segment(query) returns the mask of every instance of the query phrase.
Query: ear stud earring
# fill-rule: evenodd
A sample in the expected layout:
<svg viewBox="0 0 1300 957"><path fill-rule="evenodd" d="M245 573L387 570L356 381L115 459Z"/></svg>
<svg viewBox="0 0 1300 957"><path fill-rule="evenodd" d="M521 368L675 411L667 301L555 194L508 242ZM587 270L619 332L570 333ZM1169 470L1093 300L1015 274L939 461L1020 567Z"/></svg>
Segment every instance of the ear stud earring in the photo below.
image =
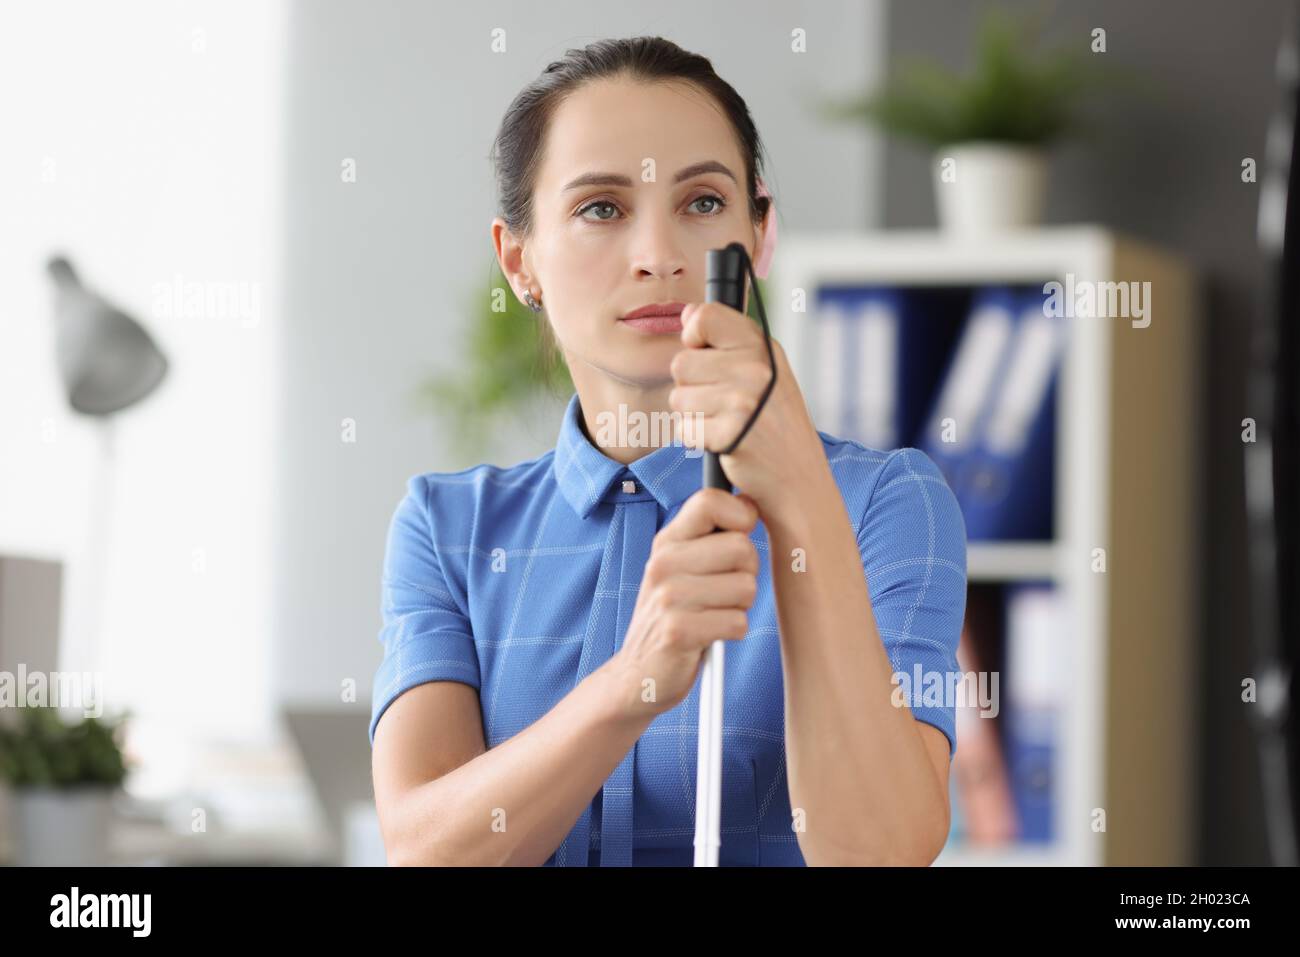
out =
<svg viewBox="0 0 1300 957"><path fill-rule="evenodd" d="M532 311L537 312L541 312L542 306L540 302L536 300L530 291L526 291L525 296L525 302Z"/></svg>

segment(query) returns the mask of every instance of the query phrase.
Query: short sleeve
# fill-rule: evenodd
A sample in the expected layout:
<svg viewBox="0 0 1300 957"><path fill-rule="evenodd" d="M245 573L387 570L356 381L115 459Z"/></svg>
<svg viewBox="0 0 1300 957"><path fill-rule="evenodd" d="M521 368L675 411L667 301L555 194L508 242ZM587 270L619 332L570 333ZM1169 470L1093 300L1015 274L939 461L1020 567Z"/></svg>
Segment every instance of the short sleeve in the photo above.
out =
<svg viewBox="0 0 1300 957"><path fill-rule="evenodd" d="M966 531L959 504L937 465L921 449L903 448L892 451L882 466L858 530L858 542L877 628L894 671L895 693L901 692L914 717L941 729L950 742L950 760L956 750L956 702L947 689L955 688L960 672L956 656L965 613L967 586Z"/></svg>
<svg viewBox="0 0 1300 957"><path fill-rule="evenodd" d="M369 737L373 746L375 730L384 710L403 692L419 684L439 680L454 680L480 688L479 665L470 622L451 591L436 549L429 509L429 482L420 475L409 480L408 491L395 510L388 531L381 585L382 626L378 635L384 652L373 682Z"/></svg>

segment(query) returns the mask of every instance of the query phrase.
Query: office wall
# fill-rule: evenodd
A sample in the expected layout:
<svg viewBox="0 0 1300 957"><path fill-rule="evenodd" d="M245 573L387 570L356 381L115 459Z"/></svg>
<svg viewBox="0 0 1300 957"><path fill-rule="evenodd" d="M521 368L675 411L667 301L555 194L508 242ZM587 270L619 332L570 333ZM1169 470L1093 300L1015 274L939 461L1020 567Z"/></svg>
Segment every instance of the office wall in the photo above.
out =
<svg viewBox="0 0 1300 957"><path fill-rule="evenodd" d="M808 95L859 89L880 65L882 30L877 2L755 4L745 3L622 5L594 3L369 4L296 2L292 13L285 210L287 239L275 503L275 686L282 700L338 701L344 682L354 680L363 703L380 656L380 576L386 528L409 475L470 466L449 448L441 421L412 402L414 388L431 373L455 368L471 316L464 314L464 300L485 284L492 257L488 226L495 211L488 152L502 114L516 92L566 49L603 37L660 33L705 55L746 98L771 156L770 180L784 229L866 227L879 223L879 168L871 138L859 129L821 126L807 106ZM505 465L539 454L554 444L560 405L544 404L513 434L496 437L492 461ZM789 35L797 27L807 31L808 53L791 53ZM490 52L491 30L506 29L507 53ZM341 163L356 161L356 183L342 183ZM355 442L344 442L344 418L355 424Z"/></svg>
<svg viewBox="0 0 1300 957"><path fill-rule="evenodd" d="M1245 390L1250 325L1260 278L1255 233L1259 186L1241 182L1241 160L1249 155L1262 163L1267 123L1275 103L1274 65L1286 7L1281 1L1229 4L1208 0L1160 4L1107 0L1053 4L1015 0L1005 5L1019 12L1050 10L1046 41L1073 41L1086 53L1093 27L1107 30L1107 49L1098 65L1112 73L1127 71L1139 81L1134 93L1110 99L1103 110L1093 112L1097 133L1058 149L1054 157L1047 215L1048 222L1101 222L1175 250L1196 266L1205 283L1208 318L1204 385L1200 407L1187 411L1204 438L1201 578L1206 583L1200 636L1202 681L1196 695L1200 722L1186 731L1200 743L1199 863L1232 865L1268 863L1253 741L1240 700L1240 678L1252 674L1241 466L1241 419L1250 415ZM887 12L889 56L928 55L955 69L966 63L981 5L929 0L895 0ZM936 223L927 155L914 148L891 141L886 148L884 220L889 227L928 226Z"/></svg>

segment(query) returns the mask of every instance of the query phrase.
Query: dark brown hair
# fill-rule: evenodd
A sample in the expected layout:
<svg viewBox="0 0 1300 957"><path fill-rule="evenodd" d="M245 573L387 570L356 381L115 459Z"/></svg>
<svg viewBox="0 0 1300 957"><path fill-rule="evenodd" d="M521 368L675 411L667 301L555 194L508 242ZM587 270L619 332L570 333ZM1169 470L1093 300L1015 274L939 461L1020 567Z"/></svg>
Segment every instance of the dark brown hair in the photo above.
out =
<svg viewBox="0 0 1300 957"><path fill-rule="evenodd" d="M685 50L671 41L657 36L599 40L579 49L568 49L562 58L549 64L540 75L515 97L505 114L490 153L496 181L500 216L516 237L529 237L534 226L533 196L550 119L564 98L585 84L603 78L625 77L648 82L685 81L712 95L733 128L745 165L745 180L751 219L760 224L772 200L756 196L756 181L761 172L764 149L746 103L731 85L718 76L708 58ZM542 333L549 356L559 355L549 324L544 320Z"/></svg>

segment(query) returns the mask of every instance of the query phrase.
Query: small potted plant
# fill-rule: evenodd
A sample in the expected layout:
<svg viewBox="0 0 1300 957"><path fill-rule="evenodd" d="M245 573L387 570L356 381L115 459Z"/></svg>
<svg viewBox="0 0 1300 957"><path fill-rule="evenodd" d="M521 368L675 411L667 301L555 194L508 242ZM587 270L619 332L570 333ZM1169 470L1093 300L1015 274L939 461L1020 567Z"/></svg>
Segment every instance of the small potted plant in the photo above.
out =
<svg viewBox="0 0 1300 957"><path fill-rule="evenodd" d="M980 23L974 68L965 76L918 58L903 61L890 81L875 93L844 102L827 104L823 112L828 119L866 119L898 137L918 142L930 150L940 225L948 231L971 233L1032 226L1040 222L1046 189L1047 148L1078 127L1077 105L1088 78L1080 52L1060 49L1032 56L1034 28L1022 28L1004 12L993 7Z"/></svg>
<svg viewBox="0 0 1300 957"><path fill-rule="evenodd" d="M20 721L0 726L0 776L13 790L12 816L17 866L81 865L98 866L108 863L113 801L127 773L123 756L116 738L120 724L87 717L76 723L64 723L55 707L24 707Z"/></svg>

